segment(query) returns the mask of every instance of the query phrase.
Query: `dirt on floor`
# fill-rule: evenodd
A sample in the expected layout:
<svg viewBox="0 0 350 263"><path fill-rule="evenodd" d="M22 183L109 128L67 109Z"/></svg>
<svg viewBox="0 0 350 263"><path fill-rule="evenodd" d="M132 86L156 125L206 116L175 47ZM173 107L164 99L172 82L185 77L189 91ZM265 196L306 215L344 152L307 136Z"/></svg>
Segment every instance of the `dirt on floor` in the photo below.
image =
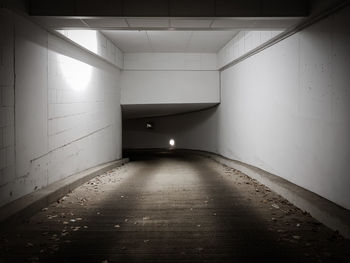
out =
<svg viewBox="0 0 350 263"><path fill-rule="evenodd" d="M312 217L309 213L301 210L279 195L273 192L267 187L237 170L223 165L226 175L230 177L234 182L242 190L241 192L265 221L270 231L276 233L278 242L283 242L303 250L304 256L309 257L317 262L350 262L350 241L339 234L338 231L334 231L325 226Z"/></svg>
<svg viewBox="0 0 350 263"><path fill-rule="evenodd" d="M145 224L150 219L147 215L137 220L130 217L122 217L117 220L108 220L108 214L104 218L105 211L100 209L100 203L112 194L114 188L130 177L127 165L112 170L93 179L79 187L56 202L45 208L19 226L10 228L1 234L0 253L0 262L49 262L50 256L55 255L64 247L69 246L74 239L74 233L93 231L99 227L95 224L99 220L103 220L111 231L117 231L126 227L131 230ZM208 166L215 170L222 179L229 183L240 195L261 219L274 238L277 243L301 252L304 257L299 261L322 262L350 262L350 241L321 224L307 213L299 209L280 196L276 194L266 187L237 170L222 165L199 156L200 162L209 162ZM120 202L129 197L121 190L116 201ZM118 251L124 251L128 248L122 244ZM97 262L107 263L109 259L102 259ZM142 239L145 244L149 243L150 239ZM209 198L203 202L210 203L211 199ZM142 200L145 196L140 195L138 199ZM219 216L214 211L212 216ZM96 243L102 241L97 238Z"/></svg>

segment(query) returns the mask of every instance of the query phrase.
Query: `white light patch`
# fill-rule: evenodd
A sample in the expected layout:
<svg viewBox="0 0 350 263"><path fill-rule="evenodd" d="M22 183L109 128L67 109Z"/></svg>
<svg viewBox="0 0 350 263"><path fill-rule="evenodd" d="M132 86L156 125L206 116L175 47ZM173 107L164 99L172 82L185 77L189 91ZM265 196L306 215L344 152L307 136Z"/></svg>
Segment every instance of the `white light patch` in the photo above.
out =
<svg viewBox="0 0 350 263"><path fill-rule="evenodd" d="M169 142L170 146L175 146L175 140L174 139L170 139Z"/></svg>
<svg viewBox="0 0 350 263"><path fill-rule="evenodd" d="M85 63L67 56L62 55L58 55L58 59L59 63L64 79L71 88L76 91L81 91L85 90L87 86L90 81L92 72L92 67L89 65Z"/></svg>
<svg viewBox="0 0 350 263"><path fill-rule="evenodd" d="M96 30L95 30L58 30L56 31L62 34L71 40L87 49L96 54L98 54L97 32Z"/></svg>

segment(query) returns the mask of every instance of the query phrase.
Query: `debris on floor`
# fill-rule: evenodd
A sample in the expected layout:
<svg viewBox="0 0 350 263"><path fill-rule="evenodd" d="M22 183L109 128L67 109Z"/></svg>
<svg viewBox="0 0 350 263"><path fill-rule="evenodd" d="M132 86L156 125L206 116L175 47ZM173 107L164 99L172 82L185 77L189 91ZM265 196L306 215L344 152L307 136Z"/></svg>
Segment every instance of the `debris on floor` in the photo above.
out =
<svg viewBox="0 0 350 263"><path fill-rule="evenodd" d="M0 237L0 258L5 262L64 262L64 258L68 256L84 257L85 262L123 262L123 256L141 257L142 253L159 258L158 252L175 254L167 261L180 262L182 258L189 258L188 262L204 262L196 256L214 256L207 260L213 262L221 256L230 256L235 245L258 249L249 243L249 238L262 238L261 252L265 246L271 246L277 250L282 247L289 253L294 253L306 261L325 262L350 262L350 243L336 232L329 229L266 187L237 170L221 165L203 157L177 158L153 161L151 166L147 161L131 163L125 166L114 169L91 180L42 210L32 217L26 223L7 230ZM156 174L153 169L158 169ZM98 255L96 259L92 257Z"/></svg>

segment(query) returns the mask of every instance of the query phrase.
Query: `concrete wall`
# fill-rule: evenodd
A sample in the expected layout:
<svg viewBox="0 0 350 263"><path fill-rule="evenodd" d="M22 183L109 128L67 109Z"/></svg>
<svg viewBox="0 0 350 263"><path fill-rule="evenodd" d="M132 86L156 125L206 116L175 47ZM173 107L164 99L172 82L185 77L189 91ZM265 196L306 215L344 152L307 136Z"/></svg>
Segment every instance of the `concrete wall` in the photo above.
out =
<svg viewBox="0 0 350 263"><path fill-rule="evenodd" d="M315 24L308 28L221 72L221 104L218 110L218 152L224 156L256 166L279 176L320 195L350 210L350 180L348 163L350 159L350 88L350 32L349 27L350 7L334 15Z"/></svg>
<svg viewBox="0 0 350 263"><path fill-rule="evenodd" d="M220 101L219 74L216 68L216 54L196 54L174 53L141 53L137 54L124 54L124 70L122 74L122 104L146 104L169 103L215 103Z"/></svg>
<svg viewBox="0 0 350 263"><path fill-rule="evenodd" d="M196 70L194 71L203 70L210 71L217 70L217 57L216 53L124 53L124 69L127 70Z"/></svg>
<svg viewBox="0 0 350 263"><path fill-rule="evenodd" d="M221 68L240 57L244 55L255 48L263 44L279 34L284 31L278 30L255 31L253 30L242 30L220 50L217 54L217 68Z"/></svg>
<svg viewBox="0 0 350 263"><path fill-rule="evenodd" d="M1 101L0 108L0 205L10 198L8 190L5 194L5 187L8 182L12 181L14 177L15 167L15 163L14 120L14 47L13 18L11 14L4 14L0 13L0 35L1 33L0 42L0 97Z"/></svg>
<svg viewBox="0 0 350 263"><path fill-rule="evenodd" d="M129 104L136 104L179 103L216 103L220 101L219 94L219 73L216 71L154 71L124 71L122 75L122 105Z"/></svg>
<svg viewBox="0 0 350 263"><path fill-rule="evenodd" d="M122 70L124 62L124 57L122 51L110 40L100 32L95 30L56 30L60 33L74 42L94 53L105 59L116 66Z"/></svg>
<svg viewBox="0 0 350 263"><path fill-rule="evenodd" d="M79 48L49 33L27 20L12 13L1 11L1 61L0 65L2 106L1 111L1 131L2 135L1 148L1 160L0 205L4 204L70 175L105 162L121 158L121 129L120 94L120 71L115 67Z"/></svg>
<svg viewBox="0 0 350 263"><path fill-rule="evenodd" d="M197 112L171 116L154 118L146 118L130 120L126 120L123 124L123 148L169 148L169 139L173 138L176 143L176 148L194 149L217 152L216 137L217 139L217 120L216 113L217 107ZM154 129L146 129L146 122L152 122L154 125Z"/></svg>

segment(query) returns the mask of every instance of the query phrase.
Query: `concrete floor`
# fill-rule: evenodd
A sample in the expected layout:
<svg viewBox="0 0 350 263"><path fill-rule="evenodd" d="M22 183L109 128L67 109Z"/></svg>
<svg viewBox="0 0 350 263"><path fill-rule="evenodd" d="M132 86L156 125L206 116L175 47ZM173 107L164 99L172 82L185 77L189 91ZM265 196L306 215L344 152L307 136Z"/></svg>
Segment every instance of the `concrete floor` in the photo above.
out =
<svg viewBox="0 0 350 263"><path fill-rule="evenodd" d="M271 262L350 262L350 242L344 239L263 186L236 170L226 167L206 158L192 155L184 156L165 152L146 157L141 155L133 161L98 177L81 186L57 202L44 209L22 224L1 234L0 262L261 262L267 260Z"/></svg>

